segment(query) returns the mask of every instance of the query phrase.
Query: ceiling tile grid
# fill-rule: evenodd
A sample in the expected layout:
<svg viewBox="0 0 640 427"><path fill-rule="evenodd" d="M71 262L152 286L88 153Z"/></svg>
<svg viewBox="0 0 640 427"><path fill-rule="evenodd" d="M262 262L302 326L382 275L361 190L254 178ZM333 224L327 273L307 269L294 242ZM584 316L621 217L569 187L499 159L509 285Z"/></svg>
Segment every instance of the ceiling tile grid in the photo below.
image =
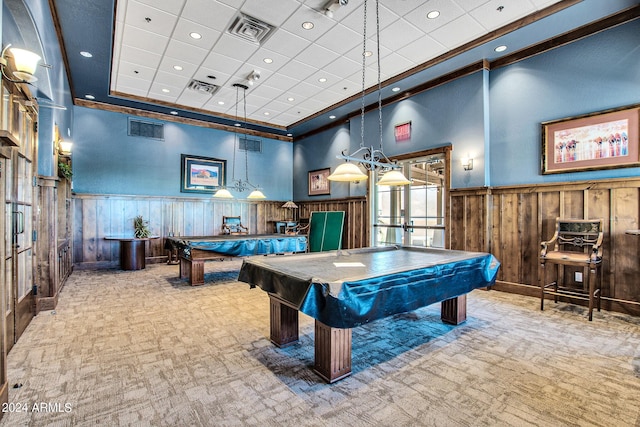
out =
<svg viewBox="0 0 640 427"><path fill-rule="evenodd" d="M248 76L257 69L261 76L247 92L247 119L287 126L362 91L362 64L364 16L364 0L350 0L346 6L339 6L330 17L322 10L329 0L271 0L265 7L265 0L118 0L117 4L110 88L114 92L175 104L176 108L206 110L214 114L233 114L235 101L234 83L249 84ZM379 7L381 80L386 80L474 39L554 3L559 0L430 0L423 2L404 0L382 0ZM366 58L365 87L377 84L377 58L375 1L367 1L367 49L373 54ZM228 33L231 23L246 16L275 27L260 44ZM220 90L213 95L186 88L192 79L220 86ZM250 20L240 26L243 37L251 37L263 30L262 23ZM427 19L426 14L435 10L441 12L437 19ZM313 23L313 29L302 28L305 22ZM199 38L191 37L194 32L199 34Z"/></svg>

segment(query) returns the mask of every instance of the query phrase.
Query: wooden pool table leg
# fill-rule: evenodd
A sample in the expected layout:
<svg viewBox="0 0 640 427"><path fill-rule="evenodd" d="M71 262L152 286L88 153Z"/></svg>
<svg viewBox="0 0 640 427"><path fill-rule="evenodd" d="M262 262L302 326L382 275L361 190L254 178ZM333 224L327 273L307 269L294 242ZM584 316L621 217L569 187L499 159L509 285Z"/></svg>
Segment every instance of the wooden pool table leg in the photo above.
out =
<svg viewBox="0 0 640 427"><path fill-rule="evenodd" d="M292 344L298 341L299 335L298 310L289 306L281 299L269 293L270 299L270 341L279 347L284 347Z"/></svg>
<svg viewBox="0 0 640 427"><path fill-rule="evenodd" d="M458 297L442 301L441 306L441 320L445 323L456 325L466 321L466 299L467 295L465 294Z"/></svg>
<svg viewBox="0 0 640 427"><path fill-rule="evenodd" d="M314 371L329 383L333 383L350 375L352 370L352 361L351 357L352 349L352 329L331 328L315 319L315 354Z"/></svg>

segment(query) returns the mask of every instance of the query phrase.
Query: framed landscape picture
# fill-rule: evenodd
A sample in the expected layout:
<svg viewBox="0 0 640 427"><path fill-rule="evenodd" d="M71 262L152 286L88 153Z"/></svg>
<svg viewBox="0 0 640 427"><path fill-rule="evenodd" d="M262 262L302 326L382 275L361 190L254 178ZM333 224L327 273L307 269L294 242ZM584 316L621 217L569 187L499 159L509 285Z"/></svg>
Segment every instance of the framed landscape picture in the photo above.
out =
<svg viewBox="0 0 640 427"><path fill-rule="evenodd" d="M327 179L330 174L330 168L326 168L324 169L316 170L308 172L308 195L326 195L330 194L330 181Z"/></svg>
<svg viewBox="0 0 640 427"><path fill-rule="evenodd" d="M226 160L206 157L181 154L181 192L214 193L220 187L225 185L226 179Z"/></svg>
<svg viewBox="0 0 640 427"><path fill-rule="evenodd" d="M542 123L542 154L541 165L543 174L561 173L602 169L640 166L639 145L639 125L640 105L627 107Z"/></svg>

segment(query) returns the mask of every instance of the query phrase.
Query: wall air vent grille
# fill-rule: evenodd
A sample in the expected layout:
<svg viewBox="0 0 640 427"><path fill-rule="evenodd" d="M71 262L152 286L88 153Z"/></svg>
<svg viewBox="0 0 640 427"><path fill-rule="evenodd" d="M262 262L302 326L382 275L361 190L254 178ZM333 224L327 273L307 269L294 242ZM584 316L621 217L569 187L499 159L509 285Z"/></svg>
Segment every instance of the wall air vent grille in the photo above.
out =
<svg viewBox="0 0 640 427"><path fill-rule="evenodd" d="M220 88L220 86L213 84L201 81L194 79L192 79L189 83L187 87L189 89L201 93L211 95L215 94Z"/></svg>
<svg viewBox="0 0 640 427"><path fill-rule="evenodd" d="M160 123L147 122L134 119L130 118L128 121L128 135L131 136L141 137L159 140L164 140L164 125Z"/></svg>
<svg viewBox="0 0 640 427"><path fill-rule="evenodd" d="M274 31L275 27L265 22L251 16L239 12L232 21L232 23L227 32L232 35L259 45L263 44Z"/></svg>
<svg viewBox="0 0 640 427"><path fill-rule="evenodd" d="M239 151L257 152L261 152L261 140L244 138L245 137L241 137L239 140Z"/></svg>

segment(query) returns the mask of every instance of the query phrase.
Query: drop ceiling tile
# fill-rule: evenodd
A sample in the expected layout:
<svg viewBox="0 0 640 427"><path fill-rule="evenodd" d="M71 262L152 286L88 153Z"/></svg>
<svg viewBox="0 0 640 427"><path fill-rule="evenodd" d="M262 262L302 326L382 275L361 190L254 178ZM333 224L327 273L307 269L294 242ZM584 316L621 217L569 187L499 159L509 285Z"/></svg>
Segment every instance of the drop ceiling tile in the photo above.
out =
<svg viewBox="0 0 640 427"><path fill-rule="evenodd" d="M294 57L305 49L310 45L309 41L292 33L280 28L264 43L263 47L287 57Z"/></svg>
<svg viewBox="0 0 640 427"><path fill-rule="evenodd" d="M154 77L156 72L155 68L148 67L142 66L138 64L133 64L125 61L121 61L118 66L118 76L129 76L134 78L143 80L152 81Z"/></svg>
<svg viewBox="0 0 640 427"><path fill-rule="evenodd" d="M119 87L131 87L136 88L143 91L148 91L151 85L150 81L129 76L119 75L117 78L117 88L116 90L120 91Z"/></svg>
<svg viewBox="0 0 640 427"><path fill-rule="evenodd" d="M162 55L169 41L169 37L162 36L157 34L142 30L136 27L129 25L125 25L122 42L123 45L131 46L149 52Z"/></svg>
<svg viewBox="0 0 640 427"><path fill-rule="evenodd" d="M136 26L146 31L167 37L170 36L177 21L178 17L174 15L134 0L129 0L127 8L125 23L128 25Z"/></svg>
<svg viewBox="0 0 640 427"><path fill-rule="evenodd" d="M336 76L332 74L327 72L323 68L307 78L305 82L318 87L320 90L324 90L328 87L335 84L344 78L341 76ZM326 81L320 81L320 79L324 79Z"/></svg>
<svg viewBox="0 0 640 427"><path fill-rule="evenodd" d="M278 73L273 73L264 83L274 88L278 88L283 91L285 91L289 89L299 82L298 80Z"/></svg>
<svg viewBox="0 0 640 427"><path fill-rule="evenodd" d="M180 96L177 99L178 104L190 106L196 108L200 108L204 105L211 99L211 95L190 90L184 90Z"/></svg>
<svg viewBox="0 0 640 427"><path fill-rule="evenodd" d="M181 18L177 23L172 38L179 41L204 49L208 51L212 48L219 38L221 34L221 32L199 24L189 20ZM189 35L193 32L196 32L203 37L199 39L195 39Z"/></svg>
<svg viewBox="0 0 640 427"><path fill-rule="evenodd" d="M273 72L277 70L286 64L290 61L289 57L267 49L262 47L261 47L246 61L250 64L255 68L261 69L265 69L269 70ZM271 63L267 63L263 60L267 58L271 60Z"/></svg>
<svg viewBox="0 0 640 427"><path fill-rule="evenodd" d="M277 27L281 26L285 21L289 17L297 11L301 6L299 2L295 0L281 0L269 2L269 6L265 6L264 0L246 0L241 8L242 12L250 15Z"/></svg>
<svg viewBox="0 0 640 427"><path fill-rule="evenodd" d="M294 97L294 98L300 102L309 98L317 96L322 89L316 85L310 83L304 82L300 82L288 90L287 93Z"/></svg>
<svg viewBox="0 0 640 427"><path fill-rule="evenodd" d="M283 92L279 88L274 88L265 84L259 84L258 86L253 88L250 93L252 97L254 95L267 99L272 100L278 100L279 98L283 98L280 101L284 100Z"/></svg>
<svg viewBox="0 0 640 427"><path fill-rule="evenodd" d="M344 56L341 56L332 62L323 67L323 71L324 70L334 75L342 77L348 75L352 74L362 68L362 64L352 60Z"/></svg>
<svg viewBox="0 0 640 427"><path fill-rule="evenodd" d="M222 55L234 58L243 62L252 56L257 50L259 46L258 45L225 33L223 33L214 47L214 51Z"/></svg>
<svg viewBox="0 0 640 427"><path fill-rule="evenodd" d="M364 10L363 5L359 5L354 11L341 21L341 23L359 34L361 38L363 37L364 25ZM385 7L380 7L380 13L379 18L380 30L384 29L400 18L399 16ZM366 29L367 37L373 37L376 32L376 24L375 7L372 7L372 2L368 2L367 9L367 27Z"/></svg>
<svg viewBox="0 0 640 427"><path fill-rule="evenodd" d="M397 53L393 53L381 59L381 69L387 76L392 75L399 74L417 65L417 63Z"/></svg>
<svg viewBox="0 0 640 427"><path fill-rule="evenodd" d="M174 58L179 58L188 63L200 65L204 60L210 51L173 39L169 43L166 50L165 55Z"/></svg>
<svg viewBox="0 0 640 427"><path fill-rule="evenodd" d="M227 28L236 13L236 8L224 4L218 1L210 0L187 0L181 15L184 18L208 27L214 29L221 31Z"/></svg>
<svg viewBox="0 0 640 427"><path fill-rule="evenodd" d="M205 67L201 67L193 74L193 78L201 81L205 81L211 83L221 86L225 86L226 85L231 86L232 83L229 83L233 75L229 74L223 73L217 70L210 69ZM216 77L212 79L208 76Z"/></svg>
<svg viewBox="0 0 640 427"><path fill-rule="evenodd" d="M358 33L341 24L337 24L329 31L317 39L316 43L325 48L337 53L342 54L352 49L356 46L362 43L362 36Z"/></svg>
<svg viewBox="0 0 640 427"><path fill-rule="evenodd" d="M180 59L165 56L162 60L158 67L157 66L158 70L178 76L190 77L198 70L198 66L192 63L184 61ZM173 66L178 66L182 67L182 70L176 70Z"/></svg>
<svg viewBox="0 0 640 427"><path fill-rule="evenodd" d="M483 27L476 21L468 15L462 15L462 16L451 22L429 33L430 36L438 42L450 49L457 47L480 36L485 32Z"/></svg>
<svg viewBox="0 0 640 427"><path fill-rule="evenodd" d="M164 85L176 88L185 88L188 84L191 79L189 76L179 76L175 74L171 73L167 73L162 71L158 71L153 81L155 84Z"/></svg>
<svg viewBox="0 0 640 427"><path fill-rule="evenodd" d="M492 0L468 13L487 30L490 31L496 29L527 15L534 12L535 10L531 3L527 0L522 0L506 2L503 0Z"/></svg>
<svg viewBox="0 0 640 427"><path fill-rule="evenodd" d="M409 14L405 16L405 19L418 28L427 33L443 26L453 21L465 13L463 9L455 3L450 0L431 0L420 5ZM439 11L440 15L434 19L429 19L426 17L428 13L435 10ZM464 0L463 3L467 4L467 0Z"/></svg>
<svg viewBox="0 0 640 427"><path fill-rule="evenodd" d="M141 97L147 97L147 90L137 87L131 87L123 85L119 85L117 91L126 94L128 94Z"/></svg>
<svg viewBox="0 0 640 427"><path fill-rule="evenodd" d="M162 55L127 45L122 45L120 52L120 61L124 61L144 65L151 67L157 67L160 63L162 59Z"/></svg>
<svg viewBox="0 0 640 427"><path fill-rule="evenodd" d="M149 89L149 96L160 96L164 98L170 98L176 100L179 95L183 92L185 86L171 86L171 85L158 82L154 82ZM163 89L169 90L169 92L165 92Z"/></svg>
<svg viewBox="0 0 640 427"><path fill-rule="evenodd" d="M539 10L543 9L556 3L560 2L560 0L531 0L535 7Z"/></svg>
<svg viewBox="0 0 640 427"><path fill-rule="evenodd" d="M185 0L136 0L140 2L161 10L178 16L183 7ZM120 9L120 2L124 0L118 0L118 9Z"/></svg>
<svg viewBox="0 0 640 427"><path fill-rule="evenodd" d="M398 50L397 53L417 65L425 62L430 59L434 58L446 52L447 48L429 36L425 36ZM389 71L393 74L393 66Z"/></svg>
<svg viewBox="0 0 640 427"><path fill-rule="evenodd" d="M317 71L317 68L313 67L302 62L296 60L292 60L278 70L278 73L295 79L304 80Z"/></svg>
<svg viewBox="0 0 640 427"><path fill-rule="evenodd" d="M333 27L336 25L336 22L315 10L304 5L303 5L281 25L281 28L298 36L310 41L314 41L323 35ZM314 26L311 30L307 30L301 27L304 22L313 22Z"/></svg>
<svg viewBox="0 0 640 427"><path fill-rule="evenodd" d="M243 65L243 62L221 54L215 52L211 52L206 58L204 62L202 63L202 67L220 72L225 74L232 75Z"/></svg>
<svg viewBox="0 0 640 427"><path fill-rule="evenodd" d="M396 21L380 32L380 44L389 50L394 51L399 49L414 41L419 39L426 34L405 21L399 20Z"/></svg>
<svg viewBox="0 0 640 427"><path fill-rule="evenodd" d="M306 49L295 57L295 59L308 65L320 69L331 62L335 60L340 56L338 54L320 46L313 44Z"/></svg>
<svg viewBox="0 0 640 427"><path fill-rule="evenodd" d="M477 8L484 4L488 3L491 0L454 0L456 4L457 4L463 9L467 12L468 12Z"/></svg>

